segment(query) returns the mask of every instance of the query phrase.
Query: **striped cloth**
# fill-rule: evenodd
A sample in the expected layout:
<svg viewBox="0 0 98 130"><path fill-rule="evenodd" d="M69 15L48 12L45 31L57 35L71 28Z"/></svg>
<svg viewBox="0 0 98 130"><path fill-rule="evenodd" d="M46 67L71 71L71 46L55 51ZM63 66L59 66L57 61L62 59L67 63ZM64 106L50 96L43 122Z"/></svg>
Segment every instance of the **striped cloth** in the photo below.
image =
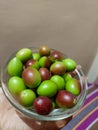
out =
<svg viewBox="0 0 98 130"><path fill-rule="evenodd" d="M96 85L89 85L88 88L88 93L85 101L81 109L74 115L72 119L66 126L61 129L62 130L98 130L98 86Z"/></svg>

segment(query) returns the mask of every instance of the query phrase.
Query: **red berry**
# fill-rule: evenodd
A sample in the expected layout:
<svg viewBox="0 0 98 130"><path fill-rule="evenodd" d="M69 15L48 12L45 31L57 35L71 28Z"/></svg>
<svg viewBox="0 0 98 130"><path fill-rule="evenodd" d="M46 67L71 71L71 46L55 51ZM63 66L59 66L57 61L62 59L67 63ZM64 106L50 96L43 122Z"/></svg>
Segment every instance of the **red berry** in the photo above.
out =
<svg viewBox="0 0 98 130"><path fill-rule="evenodd" d="M65 90L60 90L57 95L56 98L56 102L59 107L68 108L72 107L76 104L76 100L75 96L71 93Z"/></svg>
<svg viewBox="0 0 98 130"><path fill-rule="evenodd" d="M52 102L48 97L42 96L40 96L34 100L34 107L37 113L42 115L46 115L50 113L52 109Z"/></svg>
<svg viewBox="0 0 98 130"><path fill-rule="evenodd" d="M39 70L41 77L42 81L50 79L51 74L49 70L46 68L40 68Z"/></svg>

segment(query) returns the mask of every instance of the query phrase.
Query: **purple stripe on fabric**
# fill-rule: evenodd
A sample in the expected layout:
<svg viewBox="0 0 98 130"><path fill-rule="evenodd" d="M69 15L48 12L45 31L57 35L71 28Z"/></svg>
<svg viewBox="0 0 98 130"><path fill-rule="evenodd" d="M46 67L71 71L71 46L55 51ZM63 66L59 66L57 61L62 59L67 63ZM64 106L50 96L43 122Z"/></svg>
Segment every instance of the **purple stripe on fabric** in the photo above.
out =
<svg viewBox="0 0 98 130"><path fill-rule="evenodd" d="M90 115L88 117L85 121L84 119L84 122L77 127L76 130L85 130L92 122L98 118L98 109L96 110Z"/></svg>
<svg viewBox="0 0 98 130"><path fill-rule="evenodd" d="M87 90L88 90L95 87L95 84L93 84L89 86L88 85Z"/></svg>
<svg viewBox="0 0 98 130"><path fill-rule="evenodd" d="M97 100L95 100L84 109L76 116L73 118L72 119L66 126L61 129L62 130L72 130L83 118L84 120L84 117L90 113L92 111L98 106L98 98L95 99ZM97 113L97 115L98 115L98 114ZM83 129L82 128L82 130L83 130Z"/></svg>
<svg viewBox="0 0 98 130"><path fill-rule="evenodd" d="M94 83L88 83L88 87L91 87L93 84Z"/></svg>
<svg viewBox="0 0 98 130"><path fill-rule="evenodd" d="M98 90L94 90L96 91L93 91L93 93L90 93L87 97L83 105L84 106L85 105L93 99L98 96Z"/></svg>

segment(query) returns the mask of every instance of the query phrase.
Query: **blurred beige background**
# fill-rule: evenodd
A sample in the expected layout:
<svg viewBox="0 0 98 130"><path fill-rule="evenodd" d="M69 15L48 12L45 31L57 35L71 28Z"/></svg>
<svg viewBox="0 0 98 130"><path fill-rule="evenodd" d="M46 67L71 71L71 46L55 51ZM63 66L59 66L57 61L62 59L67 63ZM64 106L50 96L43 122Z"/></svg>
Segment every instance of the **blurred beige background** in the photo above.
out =
<svg viewBox="0 0 98 130"><path fill-rule="evenodd" d="M32 46L48 45L49 47L57 49L67 54L71 57L75 59L78 63L82 65L84 70L86 74L87 73L90 67L94 57L97 51L98 45L98 0L0 0L0 67L11 54L12 53L16 50L23 47Z"/></svg>

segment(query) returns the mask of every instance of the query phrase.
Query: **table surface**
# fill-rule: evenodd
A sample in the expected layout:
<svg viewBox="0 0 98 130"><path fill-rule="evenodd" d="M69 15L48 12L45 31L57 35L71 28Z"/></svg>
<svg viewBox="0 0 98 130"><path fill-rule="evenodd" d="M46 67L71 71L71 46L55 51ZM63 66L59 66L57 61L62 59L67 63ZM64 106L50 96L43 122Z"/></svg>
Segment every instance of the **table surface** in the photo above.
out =
<svg viewBox="0 0 98 130"><path fill-rule="evenodd" d="M73 118L66 126L61 129L62 130L98 130L98 86L93 84L92 85L88 85L87 96L85 101L81 109L75 114Z"/></svg>

